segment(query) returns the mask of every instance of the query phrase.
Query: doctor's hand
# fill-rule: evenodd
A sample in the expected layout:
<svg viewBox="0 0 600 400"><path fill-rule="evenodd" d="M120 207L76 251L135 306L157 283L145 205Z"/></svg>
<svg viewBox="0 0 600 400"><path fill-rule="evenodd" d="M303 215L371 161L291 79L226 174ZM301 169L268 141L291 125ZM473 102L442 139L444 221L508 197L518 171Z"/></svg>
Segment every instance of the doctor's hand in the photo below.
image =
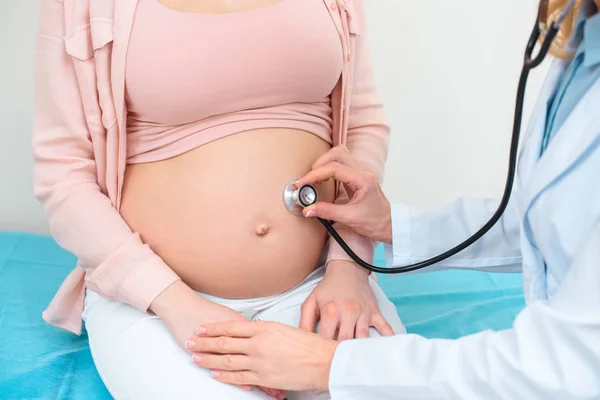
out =
<svg viewBox="0 0 600 400"><path fill-rule="evenodd" d="M232 321L222 323L202 325L197 331L199 336L192 338L196 346L191 350L200 356L195 363L204 368L213 370L212 377L220 381L240 386L255 385L287 390L327 390L332 361L339 342L295 328L275 322L249 321Z"/></svg>
<svg viewBox="0 0 600 400"><path fill-rule="evenodd" d="M338 222L351 228L360 234L383 243L392 243L391 205L383 192L376 177L353 156L345 146L339 146L332 149L316 161L311 171L297 182L296 187L306 184L316 185L332 178L344 184L350 198L349 203L340 205L324 202L319 202L304 209L304 216L310 218L319 217L326 220Z"/></svg>
<svg viewBox="0 0 600 400"><path fill-rule="evenodd" d="M198 326L202 324L226 321L248 321L243 315L227 307L202 298L181 281L177 281L165 290L150 306L151 310L163 320L179 345L190 353L195 344L188 339ZM259 387L261 391L272 397L280 400L285 398L285 393L279 390ZM239 385L240 389L247 391L253 390L250 386Z"/></svg>

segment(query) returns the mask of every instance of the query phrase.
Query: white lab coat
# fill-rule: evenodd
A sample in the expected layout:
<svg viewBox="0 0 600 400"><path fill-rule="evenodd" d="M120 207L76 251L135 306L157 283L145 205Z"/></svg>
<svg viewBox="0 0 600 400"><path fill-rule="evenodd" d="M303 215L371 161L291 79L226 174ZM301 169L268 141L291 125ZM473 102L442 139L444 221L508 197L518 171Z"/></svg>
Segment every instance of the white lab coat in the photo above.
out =
<svg viewBox="0 0 600 400"><path fill-rule="evenodd" d="M555 60L550 70L528 129L520 156L517 181L509 207L499 224L474 246L442 264L437 268L464 268L491 271L516 271L522 268L525 294L528 305L517 317L512 329L498 332L487 331L455 340L426 339L413 334L342 342L334 357L330 378L330 391L334 400L348 399L375 400L398 399L448 400L459 399L496 400L542 399L547 400L600 399L600 80L596 82L581 100L551 142L543 156L539 157L544 128L547 101L567 63ZM397 266L418 261L448 249L480 228L496 209L498 202L479 199L462 199L434 212L418 214L401 205L393 206L393 248L387 248L389 262Z"/></svg>

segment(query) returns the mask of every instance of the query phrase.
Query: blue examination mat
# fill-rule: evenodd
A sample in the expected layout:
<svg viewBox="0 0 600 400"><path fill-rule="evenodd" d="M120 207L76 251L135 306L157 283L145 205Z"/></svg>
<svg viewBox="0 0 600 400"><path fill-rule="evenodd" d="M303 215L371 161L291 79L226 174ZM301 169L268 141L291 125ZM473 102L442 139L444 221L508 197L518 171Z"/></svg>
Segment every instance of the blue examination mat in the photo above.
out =
<svg viewBox="0 0 600 400"><path fill-rule="evenodd" d="M77 336L48 325L41 319L41 314L62 281L75 265L75 257L58 246L51 238L23 233L0 233L0 400L33 399L69 399L100 400L111 399L95 369L85 333ZM465 271L444 271L398 277L380 276L379 283L397 307L400 315L409 332L432 338L454 338L488 329L499 330L509 328L518 312L524 307L521 285L521 276L517 274L494 274ZM376 263L383 266L383 249L377 248Z"/></svg>

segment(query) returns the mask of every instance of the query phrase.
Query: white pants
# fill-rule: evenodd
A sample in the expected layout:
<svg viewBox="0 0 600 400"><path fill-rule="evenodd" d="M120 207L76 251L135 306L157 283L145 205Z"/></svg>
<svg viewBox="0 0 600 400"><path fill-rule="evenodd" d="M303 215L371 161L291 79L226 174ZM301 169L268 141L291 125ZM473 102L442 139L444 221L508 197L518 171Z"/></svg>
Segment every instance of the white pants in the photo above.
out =
<svg viewBox="0 0 600 400"><path fill-rule="evenodd" d="M271 398L257 389L247 392L210 378L210 372L193 364L190 355L178 346L165 324L156 316L142 312L130 306L103 298L98 294L88 290L85 301L84 319L94 362L102 379L112 396L118 400L185 400L189 399L216 400L266 400ZM297 327L300 320L300 307L316 286L323 278L325 269L321 266L296 287L280 295L246 300L233 300L198 294L203 297L242 313L249 320L275 321ZM404 334L405 330L397 314L395 306L390 302L374 280L370 278L370 285L375 295L382 314L397 334ZM290 400L329 399L328 393L316 392L289 392L286 397ZM371 336L379 336L378 332L371 328Z"/></svg>

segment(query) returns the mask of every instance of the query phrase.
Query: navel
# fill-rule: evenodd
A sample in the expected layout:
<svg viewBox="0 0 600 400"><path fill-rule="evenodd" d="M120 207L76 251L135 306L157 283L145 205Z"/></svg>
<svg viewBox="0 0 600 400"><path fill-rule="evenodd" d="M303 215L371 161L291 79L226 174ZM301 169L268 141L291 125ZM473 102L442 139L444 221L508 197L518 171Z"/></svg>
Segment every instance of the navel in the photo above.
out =
<svg viewBox="0 0 600 400"><path fill-rule="evenodd" d="M268 225L264 224L259 224L261 225L258 225L255 232L257 236L262 237L266 236L270 231L270 227Z"/></svg>

